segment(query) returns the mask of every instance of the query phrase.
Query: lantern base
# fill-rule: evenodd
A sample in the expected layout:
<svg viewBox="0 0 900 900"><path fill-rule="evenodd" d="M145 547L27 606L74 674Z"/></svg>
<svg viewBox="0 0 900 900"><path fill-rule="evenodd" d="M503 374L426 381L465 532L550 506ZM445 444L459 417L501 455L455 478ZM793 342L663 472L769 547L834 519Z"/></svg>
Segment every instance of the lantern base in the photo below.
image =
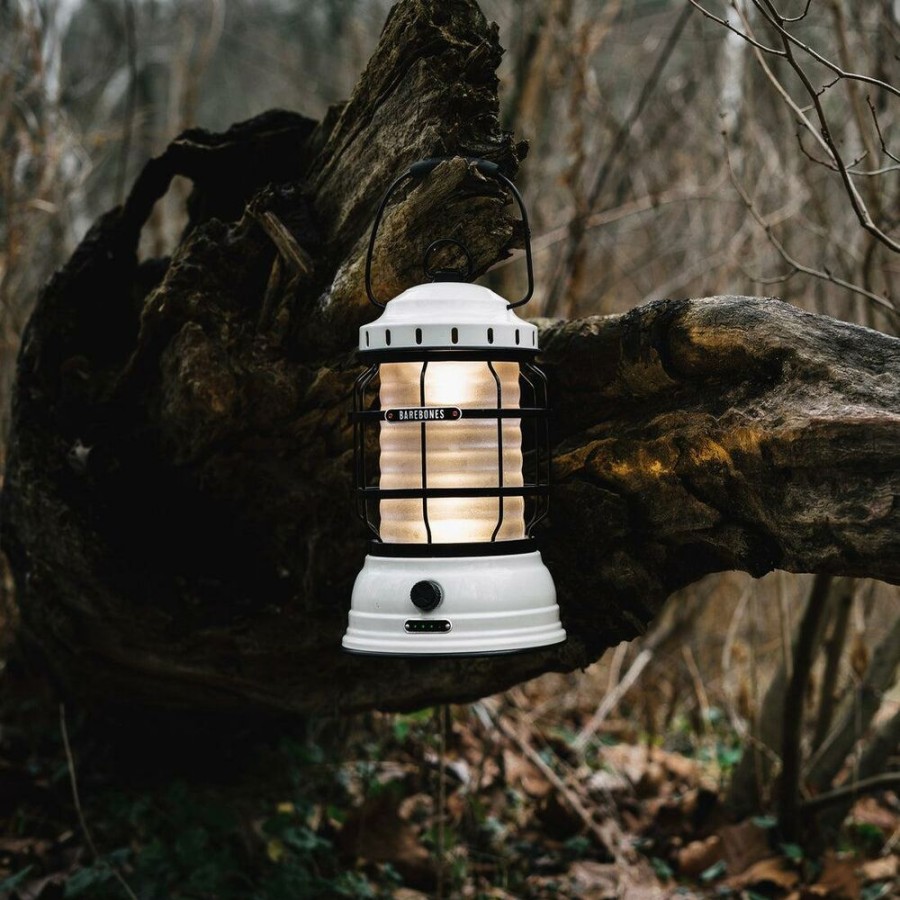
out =
<svg viewBox="0 0 900 900"><path fill-rule="evenodd" d="M553 580L538 551L518 554L456 557L399 557L367 556L353 589L349 626L342 643L347 651L386 655L483 655L529 649L560 643L567 638L560 621ZM413 602L412 596L427 607L439 597L433 609L424 610ZM429 589L413 591L414 586L431 585Z"/></svg>

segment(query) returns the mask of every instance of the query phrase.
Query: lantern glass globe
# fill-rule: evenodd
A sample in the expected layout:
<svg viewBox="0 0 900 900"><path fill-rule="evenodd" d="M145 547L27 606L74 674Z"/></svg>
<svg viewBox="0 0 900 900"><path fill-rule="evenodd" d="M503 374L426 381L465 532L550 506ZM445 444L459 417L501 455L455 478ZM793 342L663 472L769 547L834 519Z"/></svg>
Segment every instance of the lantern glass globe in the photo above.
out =
<svg viewBox="0 0 900 900"><path fill-rule="evenodd" d="M382 422L380 433L380 487L387 489L419 488L425 480L431 488L490 488L498 486L498 461L501 483L509 488L523 486L522 434L520 420L463 418L458 421ZM440 361L428 363L386 363L381 366L380 404L382 409L427 406L465 410L519 407L519 366L516 362ZM381 540L392 543L459 543L525 539L524 498L520 497L429 498L426 505L419 499L382 499L379 503Z"/></svg>

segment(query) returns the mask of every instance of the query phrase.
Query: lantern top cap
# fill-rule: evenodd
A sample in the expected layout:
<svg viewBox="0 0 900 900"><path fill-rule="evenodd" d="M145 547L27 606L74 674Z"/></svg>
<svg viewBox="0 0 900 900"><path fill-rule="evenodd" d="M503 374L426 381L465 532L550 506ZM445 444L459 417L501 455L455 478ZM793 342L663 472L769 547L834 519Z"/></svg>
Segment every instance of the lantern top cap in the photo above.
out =
<svg viewBox="0 0 900 900"><path fill-rule="evenodd" d="M475 349L492 350L513 350L536 353L538 349L536 326L519 318L504 298L484 286L457 282L435 282L411 287L389 302L384 312L377 320L359 328L359 348L360 352L438 349L468 351Z"/></svg>

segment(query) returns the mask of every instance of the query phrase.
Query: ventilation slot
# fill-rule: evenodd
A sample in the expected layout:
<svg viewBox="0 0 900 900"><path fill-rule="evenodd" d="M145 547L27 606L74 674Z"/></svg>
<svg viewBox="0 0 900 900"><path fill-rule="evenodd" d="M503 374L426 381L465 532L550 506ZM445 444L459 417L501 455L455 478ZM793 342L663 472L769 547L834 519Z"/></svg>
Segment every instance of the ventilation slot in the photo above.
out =
<svg viewBox="0 0 900 900"><path fill-rule="evenodd" d="M415 335L415 339L417 344L422 344L422 328L416 328Z"/></svg>
<svg viewBox="0 0 900 900"><path fill-rule="evenodd" d="M391 333L390 329L386 329L385 332L385 340L387 345L390 346L391 344Z"/></svg>
<svg viewBox="0 0 900 900"><path fill-rule="evenodd" d="M515 342L517 346L520 342L520 330L516 328L515 333Z"/></svg>
<svg viewBox="0 0 900 900"><path fill-rule="evenodd" d="M532 342L533 346L536 346L536 331L532 332Z"/></svg>
<svg viewBox="0 0 900 900"><path fill-rule="evenodd" d="M451 340L453 344L457 344L459 339L458 328L455 327L451 329Z"/></svg>
<svg viewBox="0 0 900 900"><path fill-rule="evenodd" d="M492 328L487 328L487 339L489 344L493 344L494 340L494 333Z"/></svg>
<svg viewBox="0 0 900 900"><path fill-rule="evenodd" d="M370 346L370 335L368 331L365 333L366 347Z"/></svg>

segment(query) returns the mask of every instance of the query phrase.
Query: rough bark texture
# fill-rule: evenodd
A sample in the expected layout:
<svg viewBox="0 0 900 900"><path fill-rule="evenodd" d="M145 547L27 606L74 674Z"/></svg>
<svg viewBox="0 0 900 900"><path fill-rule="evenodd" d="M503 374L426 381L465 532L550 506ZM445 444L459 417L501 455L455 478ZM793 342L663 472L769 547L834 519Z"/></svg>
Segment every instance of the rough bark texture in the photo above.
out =
<svg viewBox="0 0 900 900"><path fill-rule="evenodd" d="M520 656L458 661L365 659L339 650L352 583L365 551L364 533L352 513L349 393L359 369L352 352L357 325L373 316L361 288L361 254L374 207L389 179L415 158L453 153L486 155L513 175L522 150L499 128L495 70L500 54L495 26L488 26L473 2L403 1L391 13L381 42L350 101L317 124L294 113L272 112L219 135L188 131L144 171L126 205L103 216L40 297L23 342L2 510L2 542L15 574L23 635L71 691L112 702L138 702L185 709L300 712L406 707L483 695L539 673L585 666L616 642L642 632L672 591L710 572L740 568L757 575L778 568L900 580L900 340L767 300L733 297L658 302L617 317L543 323L542 341L555 409L556 479L551 519L542 536L571 640L563 646ZM481 271L517 244L503 195L456 159L392 208L385 222L375 282L384 297L420 279L422 249L437 236L464 235ZM176 172L194 179L190 224L172 259L138 262L135 249L143 221Z"/></svg>

